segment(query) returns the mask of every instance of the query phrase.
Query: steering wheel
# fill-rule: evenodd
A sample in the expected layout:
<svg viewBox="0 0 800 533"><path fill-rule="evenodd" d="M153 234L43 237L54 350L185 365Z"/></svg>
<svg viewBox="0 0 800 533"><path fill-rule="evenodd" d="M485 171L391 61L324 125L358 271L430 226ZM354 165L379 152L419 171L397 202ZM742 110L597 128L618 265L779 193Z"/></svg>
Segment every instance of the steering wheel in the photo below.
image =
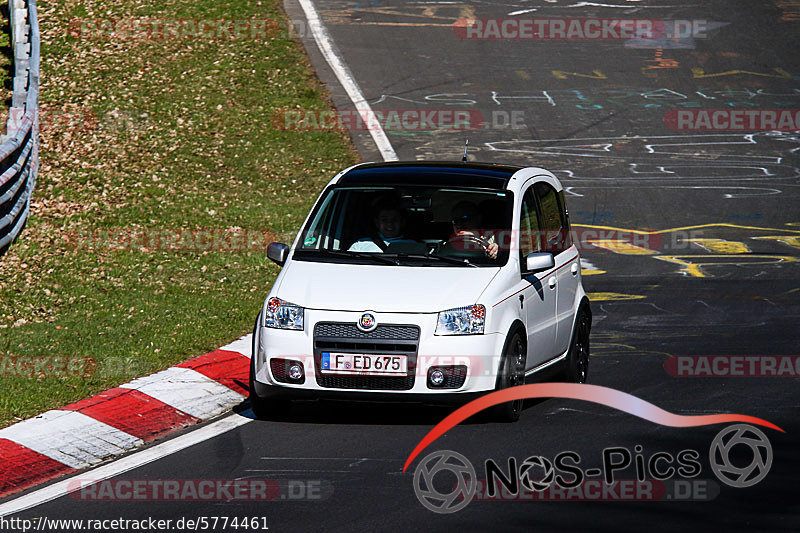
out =
<svg viewBox="0 0 800 533"><path fill-rule="evenodd" d="M484 250L491 244L486 240L473 234L458 234L460 235L455 235L449 239L449 243L456 249L465 250L470 243L480 245ZM461 243L460 245L453 243Z"/></svg>

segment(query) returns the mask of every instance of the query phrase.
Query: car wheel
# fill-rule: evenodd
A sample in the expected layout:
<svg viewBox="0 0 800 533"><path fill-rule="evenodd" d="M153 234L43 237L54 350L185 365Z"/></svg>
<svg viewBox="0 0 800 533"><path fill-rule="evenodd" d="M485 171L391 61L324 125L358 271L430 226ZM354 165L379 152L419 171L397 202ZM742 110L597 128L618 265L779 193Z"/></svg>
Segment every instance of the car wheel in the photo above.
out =
<svg viewBox="0 0 800 533"><path fill-rule="evenodd" d="M569 353L567 369L567 380L571 382L580 383L586 383L588 376L589 359L590 351L590 321L589 317L586 313L581 311L577 319L575 331Z"/></svg>
<svg viewBox="0 0 800 533"><path fill-rule="evenodd" d="M504 349L501 371L497 378L496 391L524 384L525 380L526 347L519 332L515 332L509 339ZM523 399L492 406L491 419L498 422L514 422L519 420L523 405Z"/></svg>
<svg viewBox="0 0 800 533"><path fill-rule="evenodd" d="M256 390L255 375L255 360L257 352L255 344L256 340L256 332L258 327L258 323L261 315L259 313L253 333L253 347L252 351L249 378L249 399L252 411L257 419L273 419L287 414L291 405L288 400L280 398L266 398L259 396Z"/></svg>

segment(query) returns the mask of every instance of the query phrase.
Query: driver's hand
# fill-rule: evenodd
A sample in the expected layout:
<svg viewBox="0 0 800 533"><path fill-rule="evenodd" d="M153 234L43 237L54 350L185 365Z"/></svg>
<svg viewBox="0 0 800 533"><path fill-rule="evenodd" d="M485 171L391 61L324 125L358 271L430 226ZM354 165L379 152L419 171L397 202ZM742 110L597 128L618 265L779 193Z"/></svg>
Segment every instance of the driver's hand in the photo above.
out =
<svg viewBox="0 0 800 533"><path fill-rule="evenodd" d="M499 249L499 245L496 243L490 243L485 249L487 255L492 259L496 259L498 254Z"/></svg>

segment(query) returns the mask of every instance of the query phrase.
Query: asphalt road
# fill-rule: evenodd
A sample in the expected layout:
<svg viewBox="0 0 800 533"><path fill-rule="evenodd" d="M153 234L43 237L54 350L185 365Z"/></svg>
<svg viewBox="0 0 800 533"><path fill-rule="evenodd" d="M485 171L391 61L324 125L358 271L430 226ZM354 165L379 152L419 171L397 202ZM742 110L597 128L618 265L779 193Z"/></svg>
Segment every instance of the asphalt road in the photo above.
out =
<svg viewBox="0 0 800 533"><path fill-rule="evenodd" d="M583 277L588 293L608 293L595 300L590 383L622 390L679 414L739 413L761 417L782 427L786 434L764 428L775 454L768 475L754 487L734 488L720 483L710 468L707 450L722 426L667 428L596 404L556 399L529 403L518 424L471 423L455 427L423 453L449 449L468 457L482 478L483 462L491 457L505 468L507 459L576 451L586 468L600 466L604 447L641 445L645 461L656 452L700 451L701 479L713 497L647 501L474 501L461 511L443 516L425 509L414 495L412 469L402 474L403 463L416 444L448 411L441 408L340 403L300 403L289 421L257 421L123 475L116 479L274 479L293 486L320 487L317 497L292 501L289 491L273 502L94 502L65 497L21 513L20 517L100 518L263 517L271 531L416 530L452 531L589 529L604 531L656 529L800 530L797 490L800 397L797 377L673 377L664 368L670 355L798 355L800 304L800 203L799 199L800 133L754 131L679 131L669 128L669 113L687 109L800 110L800 7L790 2L644 0L589 3L570 0L500 2L320 1L315 3L344 61L375 110L477 110L486 124L469 131L388 131L388 136L400 159L459 159L467 135L471 160L542 166L555 171L567 189L572 222L582 231L610 228L654 231L643 250L588 246L582 253L586 269L601 272ZM621 18L705 21L705 35L669 40L490 40L461 38L452 23L461 18ZM305 39L313 62L341 111L353 108L311 40ZM365 160L380 159L367 131L353 133ZM286 6L291 18L302 18L292 0ZM633 467L619 476L635 478Z"/></svg>

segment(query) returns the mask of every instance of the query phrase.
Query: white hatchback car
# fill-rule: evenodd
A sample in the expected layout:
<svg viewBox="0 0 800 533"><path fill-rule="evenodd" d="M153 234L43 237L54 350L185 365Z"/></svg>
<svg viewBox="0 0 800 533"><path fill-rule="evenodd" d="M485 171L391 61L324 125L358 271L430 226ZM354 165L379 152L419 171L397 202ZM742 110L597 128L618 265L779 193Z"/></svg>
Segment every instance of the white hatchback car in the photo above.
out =
<svg viewBox="0 0 800 533"><path fill-rule="evenodd" d="M572 242L562 186L553 174L543 169L472 163L432 162L395 162L356 165L337 174L323 191L291 247L277 242L268 247L268 257L283 267L263 305L255 325L250 376L250 398L254 413L260 417L282 415L292 398L327 398L438 401L465 401L482 393L522 384L543 369L563 371L569 381L586 382L588 368L591 309L582 285L579 252ZM509 421L519 419L522 401L495 406L494 418Z"/></svg>

